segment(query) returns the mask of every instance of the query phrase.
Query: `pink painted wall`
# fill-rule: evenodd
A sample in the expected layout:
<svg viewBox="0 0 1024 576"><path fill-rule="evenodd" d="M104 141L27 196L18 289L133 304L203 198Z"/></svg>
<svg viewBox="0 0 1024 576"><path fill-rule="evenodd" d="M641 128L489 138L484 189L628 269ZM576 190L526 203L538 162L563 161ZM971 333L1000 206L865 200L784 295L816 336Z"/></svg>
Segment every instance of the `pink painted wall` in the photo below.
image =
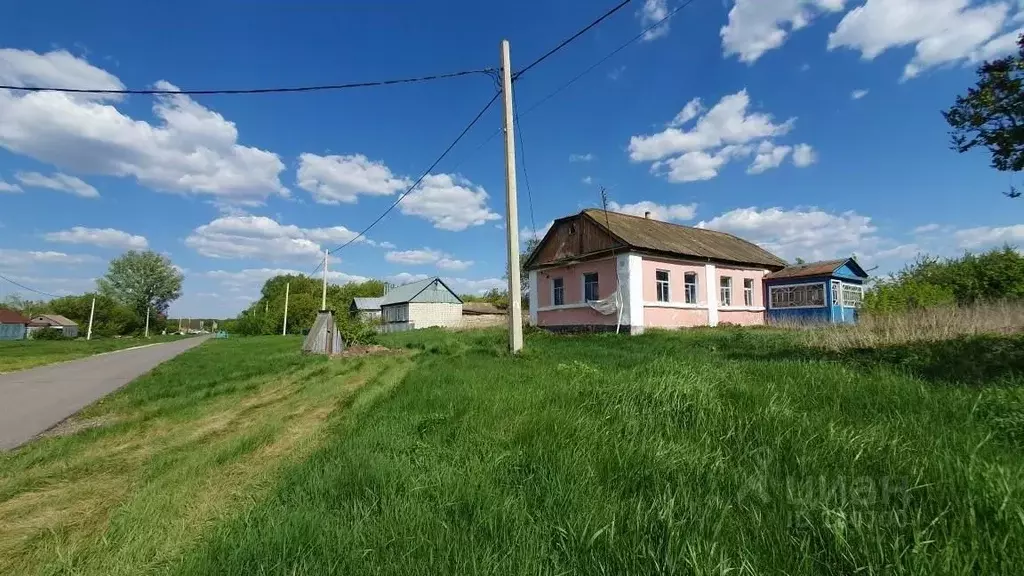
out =
<svg viewBox="0 0 1024 576"><path fill-rule="evenodd" d="M573 308L538 312L538 326L574 326L597 325L615 325L618 320L618 315L613 315L605 316L588 307L584 308Z"/></svg>
<svg viewBox="0 0 1024 576"><path fill-rule="evenodd" d="M708 311L701 309L685 309L663 308L648 306L644 308L644 327L659 328L678 328L704 326L708 326Z"/></svg>
<svg viewBox="0 0 1024 576"><path fill-rule="evenodd" d="M719 324L728 324L746 326L765 325L765 312L761 311L751 311L727 310L719 309Z"/></svg>
<svg viewBox="0 0 1024 576"><path fill-rule="evenodd" d="M560 277L564 279L564 305L577 305L583 303L583 274L596 272L599 276L598 294L601 299L611 296L617 288L617 280L616 273L617 261L615 257L585 262L574 265L543 270L537 272L538 294L538 326L604 325L615 325L618 319L617 315L605 316L588 307L570 308L555 310L542 310L553 305L552 298L553 279Z"/></svg>
<svg viewBox="0 0 1024 576"><path fill-rule="evenodd" d="M752 279L754 291L753 302L752 307L764 308L763 278L767 273L761 270L751 269L733 268L718 266L716 270L718 277L714 281L714 289L718 290L720 286L720 279L724 276L728 276L732 278L732 306L737 307L745 307L743 296L744 279ZM719 301L719 309L723 309L723 304Z"/></svg>
<svg viewBox="0 0 1024 576"><path fill-rule="evenodd" d="M643 275L643 302L657 302L657 294L656 271L661 270L669 270L670 294L670 302L685 303L684 275L691 272L697 274L698 282L698 302L702 305L707 305L707 284L705 276L705 266L700 264L688 264L648 257L644 257L642 265Z"/></svg>

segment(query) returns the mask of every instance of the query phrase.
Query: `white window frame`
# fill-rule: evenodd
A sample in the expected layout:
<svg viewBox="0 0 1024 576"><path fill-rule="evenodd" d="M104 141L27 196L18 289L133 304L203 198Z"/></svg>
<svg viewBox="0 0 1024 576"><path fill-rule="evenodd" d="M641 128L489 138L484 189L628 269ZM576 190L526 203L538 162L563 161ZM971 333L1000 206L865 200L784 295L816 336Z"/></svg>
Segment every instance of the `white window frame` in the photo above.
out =
<svg viewBox="0 0 1024 576"><path fill-rule="evenodd" d="M551 306L561 306L565 305L565 292L564 277L555 277L551 279ZM562 300L560 304L557 300L556 295L558 288L556 285L556 281L560 281L562 285L561 286L561 292Z"/></svg>
<svg viewBox="0 0 1024 576"><path fill-rule="evenodd" d="M655 274L656 290L656 301L664 303L671 302L671 274L669 270L657 269ZM661 280L659 277L660 273L665 275L665 280ZM664 300L662 297L662 289L664 289Z"/></svg>
<svg viewBox="0 0 1024 576"><path fill-rule="evenodd" d="M851 283L847 283L843 282L840 289L842 297L841 307L850 308L859 308L863 301L863 286ZM848 289L851 291L859 292L860 296L858 302L852 305L847 305L847 298L846 294Z"/></svg>
<svg viewBox="0 0 1024 576"><path fill-rule="evenodd" d="M600 277L598 272L590 272L581 274L581 281L582 295L581 301L585 303L587 302L598 301L600 298ZM597 280L595 283L597 286L597 298L590 300L587 297L587 276L592 276L596 276Z"/></svg>
<svg viewBox="0 0 1024 576"><path fill-rule="evenodd" d="M748 278L744 278L744 288L743 286L744 294L744 305L748 307L754 307L754 291L755 283L754 279Z"/></svg>
<svg viewBox="0 0 1024 576"><path fill-rule="evenodd" d="M723 276L725 275L719 277L719 303L721 307L732 307L733 298L732 300L733 285L732 276Z"/></svg>
<svg viewBox="0 0 1024 576"><path fill-rule="evenodd" d="M810 283L800 283L768 286L768 308L774 310L788 310L811 309L828 309L827 299L824 297L828 288L824 282L812 282ZM823 302L821 305L809 306L776 307L774 298L772 296L772 291L776 289L809 286L815 286L813 285L821 286L823 298Z"/></svg>
<svg viewBox="0 0 1024 576"><path fill-rule="evenodd" d="M685 272L683 276L684 282L684 303L688 304L697 305L699 304L699 275L695 272ZM687 278L692 277L693 281L692 284L693 289L692 294L692 302L690 296L691 296L689 288L691 284L687 282Z"/></svg>

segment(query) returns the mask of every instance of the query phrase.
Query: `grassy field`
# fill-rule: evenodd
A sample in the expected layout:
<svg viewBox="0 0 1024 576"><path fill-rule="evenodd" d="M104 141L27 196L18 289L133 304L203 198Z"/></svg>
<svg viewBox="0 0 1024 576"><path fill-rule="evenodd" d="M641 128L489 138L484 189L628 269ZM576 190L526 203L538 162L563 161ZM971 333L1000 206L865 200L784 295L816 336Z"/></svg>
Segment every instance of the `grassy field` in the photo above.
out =
<svg viewBox="0 0 1024 576"><path fill-rule="evenodd" d="M110 423L70 437L41 440L0 459L0 573L175 574L1018 574L1024 560L1024 338L967 336L958 340L843 351L807 347L804 334L761 330L708 330L626 337L529 335L523 357L507 357L502 331L451 333L430 330L389 336L387 345L408 350L406 354L331 360L301 357L294 339L270 338L211 341L156 370L81 416Z"/></svg>
<svg viewBox="0 0 1024 576"><path fill-rule="evenodd" d="M63 340L57 341L37 340L0 341L0 373L16 371L43 365L86 357L96 354L149 344L164 342L182 338L176 335L155 336L148 339L138 338L108 338L89 340Z"/></svg>

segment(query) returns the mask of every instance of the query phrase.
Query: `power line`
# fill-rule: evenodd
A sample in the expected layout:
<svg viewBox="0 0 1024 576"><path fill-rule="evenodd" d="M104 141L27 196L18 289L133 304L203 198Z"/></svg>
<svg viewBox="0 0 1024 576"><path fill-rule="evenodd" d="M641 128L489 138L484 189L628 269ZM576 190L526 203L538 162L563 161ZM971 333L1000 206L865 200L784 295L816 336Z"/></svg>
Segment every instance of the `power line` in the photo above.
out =
<svg viewBox="0 0 1024 576"><path fill-rule="evenodd" d="M644 29L638 34L578 74L567 82L532 105L523 112L524 116L576 82L581 78L626 48L642 38L649 32L663 24L697 0L687 0L671 11L663 18Z"/></svg>
<svg viewBox="0 0 1024 576"><path fill-rule="evenodd" d="M466 76L476 74L491 74L495 69L483 69L399 79L348 83L291 87L281 87L238 89L206 89L184 90L154 89L88 89L0 85L0 89L27 92L54 92L78 94L141 95L229 95L313 92L417 83Z"/></svg>
<svg viewBox="0 0 1024 576"><path fill-rule="evenodd" d="M524 178L528 195L530 219L534 238L537 238L537 229L534 214L534 209L532 197L532 191L529 179L525 155L525 146L522 126L520 122L517 102L513 98L513 108L515 120L516 133L519 139L520 155Z"/></svg>
<svg viewBox="0 0 1024 576"><path fill-rule="evenodd" d="M57 296L26 286L15 281L5 276L0 275L0 279L2 279L14 285L26 290L45 296L52 298L57 298Z"/></svg>
<svg viewBox="0 0 1024 576"><path fill-rule="evenodd" d="M487 103L466 127L462 131L458 136L416 181L392 204L379 216L372 222L364 228L353 238L334 249L329 251L329 253L334 253L350 245L363 236L378 223L389 213L418 186L451 151L473 127L500 96L502 92L496 92Z"/></svg>
<svg viewBox="0 0 1024 576"><path fill-rule="evenodd" d="M595 27L603 21L629 4L633 0L624 0L585 27L556 46L543 55L532 62L512 76L513 82L528 71L578 38L591 29Z"/></svg>

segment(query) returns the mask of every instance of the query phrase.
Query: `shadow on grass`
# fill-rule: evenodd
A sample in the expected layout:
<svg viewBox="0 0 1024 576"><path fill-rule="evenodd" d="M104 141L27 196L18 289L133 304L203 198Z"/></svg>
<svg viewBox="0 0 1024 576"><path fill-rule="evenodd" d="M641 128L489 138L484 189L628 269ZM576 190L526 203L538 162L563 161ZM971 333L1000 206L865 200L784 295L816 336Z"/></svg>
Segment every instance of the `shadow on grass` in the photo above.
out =
<svg viewBox="0 0 1024 576"><path fill-rule="evenodd" d="M858 348L836 351L805 345L796 338L776 339L768 346L751 346L749 339L738 333L726 339L719 351L731 359L822 361L838 362L865 369L884 367L900 370L931 382L976 386L1024 386L1024 336L987 335L967 336L949 340L916 342L870 348Z"/></svg>

